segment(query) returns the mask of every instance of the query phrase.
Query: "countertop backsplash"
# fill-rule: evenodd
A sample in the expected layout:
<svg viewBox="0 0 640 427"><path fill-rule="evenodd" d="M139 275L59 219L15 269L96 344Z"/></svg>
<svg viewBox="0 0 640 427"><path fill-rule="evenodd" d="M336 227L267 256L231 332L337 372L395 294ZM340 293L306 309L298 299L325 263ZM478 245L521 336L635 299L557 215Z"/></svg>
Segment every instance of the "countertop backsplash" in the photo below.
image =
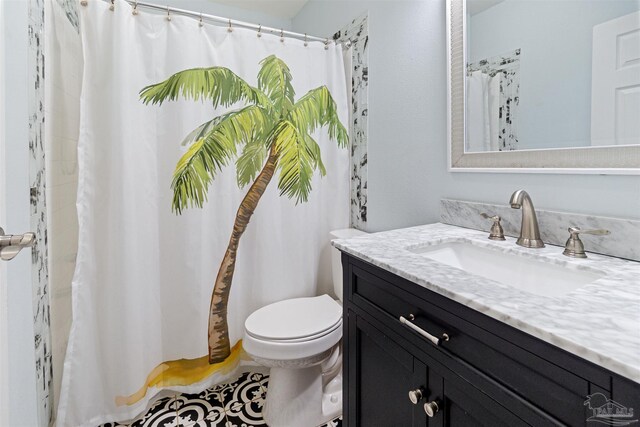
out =
<svg viewBox="0 0 640 427"><path fill-rule="evenodd" d="M569 236L567 229L571 226L577 226L584 230L591 229L608 229L612 234L604 236L581 235L586 251L633 260L640 261L640 221L634 220L550 211L535 208L542 240L546 243L563 247ZM513 209L507 205L499 205L475 202L441 199L441 222L447 224L488 232L492 224L491 220L485 219L480 216L482 212L501 217L505 235L515 237L519 236L522 213L521 209Z"/></svg>

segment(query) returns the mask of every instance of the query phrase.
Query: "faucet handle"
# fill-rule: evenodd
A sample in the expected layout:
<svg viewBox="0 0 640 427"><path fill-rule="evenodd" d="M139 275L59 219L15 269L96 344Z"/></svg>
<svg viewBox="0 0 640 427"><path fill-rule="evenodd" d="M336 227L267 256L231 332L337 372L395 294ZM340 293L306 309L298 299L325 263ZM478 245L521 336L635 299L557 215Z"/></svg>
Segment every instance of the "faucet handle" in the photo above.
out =
<svg viewBox="0 0 640 427"><path fill-rule="evenodd" d="M602 229L582 230L578 227L569 227L568 229L570 236L565 245L565 248L563 252L563 255L571 257L582 258L587 258L584 248L584 244L579 237L579 234L602 235L607 235L611 234L609 230Z"/></svg>
<svg viewBox="0 0 640 427"><path fill-rule="evenodd" d="M578 227L571 227L567 230L573 235L583 234L598 235L608 235L612 233L608 230L602 229L582 230Z"/></svg>
<svg viewBox="0 0 640 427"><path fill-rule="evenodd" d="M501 240L501 241L505 240L504 231L500 222L502 217L495 215L492 216L486 213L479 214L485 219L489 219L493 221L493 223L490 230L490 234L488 238L492 240Z"/></svg>

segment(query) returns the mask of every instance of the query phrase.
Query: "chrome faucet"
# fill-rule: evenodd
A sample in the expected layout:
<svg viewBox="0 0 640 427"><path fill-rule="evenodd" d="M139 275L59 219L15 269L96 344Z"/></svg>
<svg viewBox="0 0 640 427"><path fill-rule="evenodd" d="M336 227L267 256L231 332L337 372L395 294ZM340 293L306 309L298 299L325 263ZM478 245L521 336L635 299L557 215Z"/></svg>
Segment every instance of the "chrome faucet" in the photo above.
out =
<svg viewBox="0 0 640 427"><path fill-rule="evenodd" d="M530 197L526 191L522 190L517 190L511 195L510 204L513 209L518 209L522 208L522 219L520 235L516 242L519 245L528 248L541 248L545 246L540 237L536 213Z"/></svg>

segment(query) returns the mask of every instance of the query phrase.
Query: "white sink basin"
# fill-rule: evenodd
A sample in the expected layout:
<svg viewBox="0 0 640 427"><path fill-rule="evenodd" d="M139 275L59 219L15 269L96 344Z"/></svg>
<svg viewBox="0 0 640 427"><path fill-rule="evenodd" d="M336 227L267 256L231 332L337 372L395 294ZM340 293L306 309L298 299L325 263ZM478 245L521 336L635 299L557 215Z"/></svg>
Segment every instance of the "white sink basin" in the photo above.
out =
<svg viewBox="0 0 640 427"><path fill-rule="evenodd" d="M604 276L603 272L579 270L524 256L499 251L465 242L450 242L441 244L408 249L412 252L441 263L530 293L545 296L560 296L593 282Z"/></svg>

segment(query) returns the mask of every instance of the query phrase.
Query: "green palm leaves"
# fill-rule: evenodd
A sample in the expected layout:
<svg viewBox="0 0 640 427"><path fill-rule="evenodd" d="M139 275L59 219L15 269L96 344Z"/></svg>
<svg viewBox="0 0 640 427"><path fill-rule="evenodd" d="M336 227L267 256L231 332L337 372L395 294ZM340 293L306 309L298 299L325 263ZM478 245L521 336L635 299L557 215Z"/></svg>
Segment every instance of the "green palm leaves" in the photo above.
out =
<svg viewBox="0 0 640 427"><path fill-rule="evenodd" d="M291 83L292 79L288 66L274 55L271 55L261 61L261 69L258 75L258 88L266 94L273 104L274 109L279 113L279 117L285 117L292 107L294 102L295 92Z"/></svg>
<svg viewBox="0 0 640 427"><path fill-rule="evenodd" d="M181 98L197 100L210 100L214 107L231 105L241 101L247 106L214 118L195 129L182 141L189 147L176 166L172 186L174 194L172 206L177 213L188 207L201 207L207 199L208 188L218 172L235 158L238 185L244 187L253 181L265 164L268 152L274 144L277 155L278 185L281 194L293 199L298 203L306 201L310 192L313 173L318 169L323 176L326 172L322 161L320 148L310 135L320 127L327 127L330 138L343 147L348 143L347 131L339 121L335 102L327 88L322 86L310 91L296 102L290 70L282 60L273 55L261 61L261 68L258 74L258 88L253 87L227 68L217 67L185 70L177 73L160 83L145 87L139 94L145 103L161 104L165 101Z"/></svg>
<svg viewBox="0 0 640 427"><path fill-rule="evenodd" d="M306 130L306 132L312 132L317 128L321 126L328 126L329 135L332 140L336 140L340 147L345 147L348 143L348 133L338 118L336 105L327 87L322 86L310 91L297 102L289 115L289 119L297 128Z"/></svg>
<svg viewBox="0 0 640 427"><path fill-rule="evenodd" d="M197 128L184 140L182 144L190 144L188 149L178 162L174 174L172 185L174 194L172 205L175 212L181 213L183 209L189 206L201 207L207 199L207 193L209 185L217 173L232 159L237 155L237 146L251 142L257 130L266 128L269 118L262 108L252 105L247 107L219 116Z"/></svg>
<svg viewBox="0 0 640 427"><path fill-rule="evenodd" d="M242 79L230 70L223 67L210 67L184 70L173 75L163 82L145 87L141 90L140 95L145 104L161 104L167 100L173 101L180 97L193 100L208 99L212 101L214 107L222 106L226 107L239 101L249 102L255 104L262 104L265 100L264 94L249 85Z"/></svg>

